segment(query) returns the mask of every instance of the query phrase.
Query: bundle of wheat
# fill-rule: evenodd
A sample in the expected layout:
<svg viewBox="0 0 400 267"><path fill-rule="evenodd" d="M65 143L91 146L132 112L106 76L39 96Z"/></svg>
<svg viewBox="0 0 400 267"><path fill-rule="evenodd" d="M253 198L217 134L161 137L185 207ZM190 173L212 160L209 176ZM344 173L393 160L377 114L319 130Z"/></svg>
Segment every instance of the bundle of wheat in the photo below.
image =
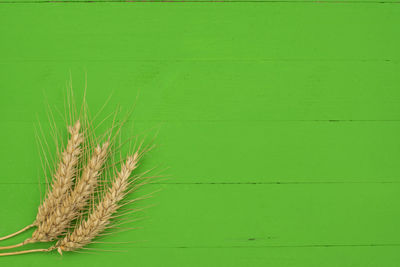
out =
<svg viewBox="0 0 400 267"><path fill-rule="evenodd" d="M55 245L44 249L36 249L4 253L0 253L0 256L16 255L37 252L48 252L56 250L61 254L65 251L75 251L89 244L100 234L112 225L112 219L121 207L127 203L122 203L128 195L147 182L142 182L142 176L133 176L133 171L138 167L139 161L152 147L148 146L144 148L140 144L134 152L129 153L125 160L119 159L122 163L120 169L113 172L113 178L110 184L103 187L99 187L106 170L117 163L113 155L117 152L115 142L124 122L120 124L117 133L111 134L115 127L114 122L103 144L93 144L94 136L88 136L93 132L90 128L91 123L86 113L83 117L84 125L78 118L73 125L68 127L70 137L64 150L61 154L53 176L53 180L44 200L39 207L36 217L33 223L14 233L0 238L0 241L13 237L35 226L36 228L31 237L22 242L15 245L0 247L0 250L16 248L31 243L57 241ZM131 203L138 199L134 199L126 202ZM71 224L76 221L75 227Z"/></svg>

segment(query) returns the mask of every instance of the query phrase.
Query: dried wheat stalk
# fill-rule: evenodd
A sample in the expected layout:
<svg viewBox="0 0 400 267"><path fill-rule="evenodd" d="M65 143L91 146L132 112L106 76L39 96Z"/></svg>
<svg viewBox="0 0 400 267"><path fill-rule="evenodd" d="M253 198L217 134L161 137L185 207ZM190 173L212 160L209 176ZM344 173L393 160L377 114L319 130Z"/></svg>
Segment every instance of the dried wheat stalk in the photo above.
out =
<svg viewBox="0 0 400 267"><path fill-rule="evenodd" d="M92 242L91 241L108 227L113 214L117 211L120 206L120 201L124 199L129 190L129 186L131 183L130 179L132 171L137 168L139 156L137 152L134 155L127 158L126 162L122 164L121 169L118 173L111 186L105 194L102 200L98 203L96 207L86 220L83 220L77 228L71 233L66 235L64 239L60 240L55 246L60 254L63 251L72 251L77 250Z"/></svg>
<svg viewBox="0 0 400 267"><path fill-rule="evenodd" d="M116 173L114 179L109 187L101 190L101 200L95 201L97 187L100 181L100 177L104 171L103 164L106 169L111 166L115 166L113 161L111 165L105 164L108 159L115 160L111 155L117 151L111 144L118 135L121 141L120 131L127 118L122 122L113 139L110 142L110 137L113 130L117 112L115 112L113 126L110 130L108 141L101 146L95 147L92 155L82 170L78 169L81 165L81 161L85 160L81 155L83 149L85 153L93 148L90 143L83 142L92 136L87 132L91 128L85 129L85 140L80 132L81 125L78 121L68 128L71 135L66 148L61 155L51 188L43 202L40 206L35 220L32 224L15 233L2 238L0 240L7 239L35 226L37 227L31 237L16 245L5 247L0 247L0 250L19 247L29 243L57 241L56 245L46 249L36 249L5 253L0 253L0 256L15 255L36 252L49 252L57 249L60 254L64 251L73 251L78 250L89 244L106 229L112 227L112 219L126 214L113 215L119 208L138 199L122 203L128 193L138 188L141 184L136 184L137 178L131 177L131 173L137 168L138 162L144 152L137 152L127 158L121 166L120 171ZM85 101L83 107L86 121L90 126L90 122L86 116ZM71 224L76 218L79 223L72 229ZM88 203L93 203L94 207L88 208ZM141 151L141 144L136 151ZM77 179L73 187L75 177Z"/></svg>
<svg viewBox="0 0 400 267"><path fill-rule="evenodd" d="M74 188L61 204L55 207L54 211L44 218L42 222L37 225L37 228L34 232L31 237L20 243L15 245L1 248L0 249L7 249L19 247L30 243L43 242L48 242L56 240L60 236L65 234L71 222L79 216L88 203L98 184L98 180L101 173L101 170L107 158L109 143L107 140L102 146L98 146L94 149L94 153L83 171L81 177L76 183Z"/></svg>
<svg viewBox="0 0 400 267"><path fill-rule="evenodd" d="M80 124L79 119L73 127L69 127L69 131L71 135L70 139L65 150L62 155L62 159L54 176L55 180L52 186L52 190L48 192L47 196L44 202L40 205L35 222L36 226L45 221L48 217L56 208L60 206L72 188L73 182L77 172L77 168L76 168L81 152L80 146L83 141L83 135L79 132L80 128Z"/></svg>
<svg viewBox="0 0 400 267"><path fill-rule="evenodd" d="M47 196L39 207L35 221L33 223L14 233L0 238L1 241L17 235L33 227L41 224L64 200L70 191L73 184L73 181L77 171L76 167L81 153L81 148L80 146L83 141L83 135L80 131L81 125L79 119L73 126L69 126L70 139L68 141L66 148L63 152L57 169L54 175L54 179L51 190L47 191ZM11 247L0 247L0 249L5 249Z"/></svg>
<svg viewBox="0 0 400 267"><path fill-rule="evenodd" d="M131 185L134 181L130 178L132 173L137 167L140 156L137 152L132 156L128 157L126 161L121 165L121 169L117 174L111 185L104 194L102 200L100 201L89 215L87 219L81 221L81 222L74 230L74 231L68 234L62 239L58 241L56 245L46 249L37 249L0 254L2 256L14 255L38 252L48 252L57 249L60 254L64 251L76 251L91 243L93 239L110 226L111 220L113 216L122 205L121 202L131 190Z"/></svg>
<svg viewBox="0 0 400 267"><path fill-rule="evenodd" d="M61 205L57 207L53 213L49 216L40 224L31 237L26 242L30 243L35 242L47 242L55 240L61 235L65 234L67 229L70 225L71 221L77 218L88 203L88 201L96 189L103 165L106 162L109 142L105 142L102 146L97 146L94 150L94 155L93 155L84 169L81 177L77 182L74 189Z"/></svg>

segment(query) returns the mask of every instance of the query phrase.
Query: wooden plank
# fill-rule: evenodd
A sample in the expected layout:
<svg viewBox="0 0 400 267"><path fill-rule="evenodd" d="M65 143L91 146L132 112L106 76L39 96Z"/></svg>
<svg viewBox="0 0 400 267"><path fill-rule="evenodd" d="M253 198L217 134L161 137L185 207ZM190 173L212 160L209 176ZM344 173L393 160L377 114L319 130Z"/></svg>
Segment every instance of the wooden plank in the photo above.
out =
<svg viewBox="0 0 400 267"><path fill-rule="evenodd" d="M21 4L3 4L1 8L0 31L2 38L0 45L1 62L30 61L47 61L62 60L66 61L151 60L157 59L170 60L207 59L280 60L400 60L400 53L397 41L392 36L398 36L400 29L396 27L399 21L400 6L388 4L355 4L337 5L269 3L237 3L230 5L223 3L210 3L206 4L190 3L183 4L147 3L119 4L112 3L102 4L80 3L82 4L49 4L43 5Z"/></svg>
<svg viewBox="0 0 400 267"><path fill-rule="evenodd" d="M9 89L1 92L0 103L6 115L5 120L14 122L18 121L31 122L36 119L36 114L45 117L44 96L51 105L55 105L62 110L64 96L62 92L71 76L78 97L85 86L85 72L88 78L88 100L93 111L98 110L112 93L114 95L109 105L109 112L118 102L124 107L131 107L137 98L136 120L159 122L180 121L248 121L327 120L360 120L364 121L389 120L400 120L400 99L398 91L400 64L396 61L387 62L333 61L266 61L204 60L198 59L186 61L157 60L152 62L137 60L124 62L120 61L88 62L84 60L73 62L62 60L51 62L9 62L0 64L0 87ZM18 96L14 94L16 90L21 93Z"/></svg>
<svg viewBox="0 0 400 267"><path fill-rule="evenodd" d="M159 189L164 189L151 199L139 204L140 207L157 204L131 218L143 218L139 222L125 224L126 227L141 227L138 229L117 234L101 241L115 242L135 241L130 244L125 244L126 248L230 248L301 247L317 248L336 247L384 247L399 246L400 233L396 230L400 222L400 216L397 211L399 202L398 196L400 188L400 184L346 184L276 185L162 185L147 186L144 191L137 192L137 196ZM10 209L6 215L14 220L2 220L1 235L32 221L34 217L39 199L38 185L1 185L1 199L4 207L18 204L18 209ZM103 244L94 244L92 248L105 248Z"/></svg>
<svg viewBox="0 0 400 267"><path fill-rule="evenodd" d="M265 123L251 122L169 122L162 125L155 143L160 146L145 159L144 168L158 167L155 172L170 176L166 183L372 183L391 183L400 181L400 167L398 163L400 142L398 135L400 128L400 122L269 122ZM1 138L8 141L0 144L0 157L4 165L2 168L5 174L0 178L0 183L36 183L40 180L44 182L40 159L33 132L33 124L7 123L1 134ZM136 132L131 133L145 133L155 125L153 123L135 122ZM18 168L21 163L25 168Z"/></svg>
<svg viewBox="0 0 400 267"><path fill-rule="evenodd" d="M367 267L380 267L383 261L387 267L397 267L397 263L399 259L398 247L340 247L338 248L244 248L239 249L235 248L198 248L194 249L176 248L135 248L131 253L117 252L89 252L64 256L42 254L38 255L26 255L23 257L10 257L2 259L3 263L11 267L17 267L27 262L31 262L31 266L39 266L40 262L45 262L51 265L56 265L61 267L74 265L78 267L93 264L108 266L115 264L117 262L130 262L135 265L146 267L161 266L188 266L201 267L205 266L218 267L240 267L248 265L257 266L265 266L278 264L285 267L295 267L299 266L316 267L324 266L329 267L335 267L339 266L348 267L360 266Z"/></svg>
<svg viewBox="0 0 400 267"><path fill-rule="evenodd" d="M296 267L300 266L315 267L325 266L328 267L335 267L339 266L348 267L360 266L367 267L380 267L383 261L387 267L397 267L397 263L400 259L397 247L338 247L334 248L227 248L136 248L128 253L124 252L88 252L63 256L42 254L30 255L24 255L24 257L11 257L3 258L1 262L8 266L13 267L17 267L27 262L31 262L30 266L39 266L45 262L50 265L56 265L62 267L75 266L79 267L94 264L108 266L115 264L117 262L129 262L135 265L146 267L161 266L188 266L201 267L205 266L218 267L240 267L248 265L257 266L265 266L278 264L285 267Z"/></svg>

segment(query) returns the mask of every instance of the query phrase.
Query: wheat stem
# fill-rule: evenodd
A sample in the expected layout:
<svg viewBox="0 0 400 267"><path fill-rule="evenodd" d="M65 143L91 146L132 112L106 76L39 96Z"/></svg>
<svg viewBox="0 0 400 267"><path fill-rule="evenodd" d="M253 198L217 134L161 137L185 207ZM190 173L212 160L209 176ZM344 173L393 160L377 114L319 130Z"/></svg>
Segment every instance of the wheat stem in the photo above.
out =
<svg viewBox="0 0 400 267"><path fill-rule="evenodd" d="M24 241L20 243L13 245L8 246L0 247L0 250L10 249L20 247L30 243L34 243L35 241L29 238Z"/></svg>
<svg viewBox="0 0 400 267"><path fill-rule="evenodd" d="M0 242L2 240L5 240L15 236L35 226L35 224L31 224L27 226L16 232L0 238Z"/></svg>
<svg viewBox="0 0 400 267"><path fill-rule="evenodd" d="M6 246L0 247L0 250L4 250L9 249L20 247L26 244L24 243L26 242L23 242L19 243L15 245Z"/></svg>
<svg viewBox="0 0 400 267"><path fill-rule="evenodd" d="M55 249L54 247L50 247L52 248L44 249L35 249L22 251L12 252L4 253L0 253L0 256L6 256L17 255L30 253L41 252L49 252Z"/></svg>

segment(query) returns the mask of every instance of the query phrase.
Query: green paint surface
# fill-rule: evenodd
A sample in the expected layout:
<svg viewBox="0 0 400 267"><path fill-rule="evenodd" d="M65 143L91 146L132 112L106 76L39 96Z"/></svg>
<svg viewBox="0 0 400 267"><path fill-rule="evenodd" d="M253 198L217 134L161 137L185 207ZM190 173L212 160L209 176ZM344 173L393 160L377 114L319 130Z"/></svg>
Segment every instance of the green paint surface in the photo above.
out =
<svg viewBox="0 0 400 267"><path fill-rule="evenodd" d="M108 107L111 111L117 103L126 110L137 102L133 118L135 134L150 135L157 131L156 148L143 163L142 169L157 167L167 178L147 187L142 193L162 189L144 204L145 211L131 218L143 218L128 225L137 228L105 238L101 242L129 242L119 244L95 243L85 253L39 254L0 258L0 266L212 266L396 267L400 261L400 30L400 5L369 1L320 3L291 1L287 2L189 3L26 3L0 1L0 109L2 116L0 151L1 166L0 183L0 235L5 235L30 223L34 219L40 196L41 165L33 125L39 120L46 124L46 104L63 107L65 85L71 76L76 95L82 95L87 75L87 96L90 107L96 112L112 93ZM0 244L8 245L22 240L27 234ZM47 244L35 244L27 248L47 247Z"/></svg>

